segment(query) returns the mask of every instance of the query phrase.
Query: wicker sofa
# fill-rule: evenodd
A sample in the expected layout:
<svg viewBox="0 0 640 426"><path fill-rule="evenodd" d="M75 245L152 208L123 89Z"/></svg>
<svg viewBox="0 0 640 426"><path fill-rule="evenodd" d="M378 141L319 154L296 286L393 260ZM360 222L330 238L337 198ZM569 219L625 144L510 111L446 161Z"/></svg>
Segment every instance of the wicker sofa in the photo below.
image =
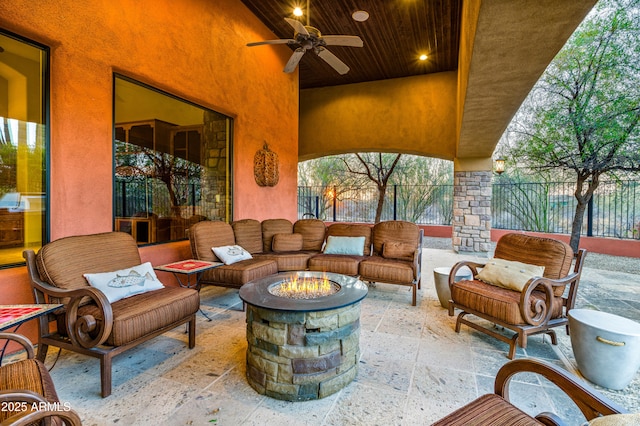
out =
<svg viewBox="0 0 640 426"><path fill-rule="evenodd" d="M252 258L209 270L204 273L200 283L219 286L237 288L252 280L283 271L306 270L324 271L356 276L366 281L412 286L412 305L416 305L416 293L420 286L421 260L423 232L416 224L403 221L385 221L375 225L334 223L328 226L319 219L302 219L293 223L286 219L268 219L261 222L253 219L244 219L230 223L206 221L195 224L189 232L193 258L210 261L220 261L211 248L223 246L239 245L251 254ZM361 254L332 254L322 251L330 237L364 237L364 246Z"/></svg>
<svg viewBox="0 0 640 426"><path fill-rule="evenodd" d="M111 302L106 293L90 285L85 277L86 274L108 273L138 267L141 263L138 247L131 235L121 232L110 232L98 234L66 237L47 243L36 255L33 250L25 250L24 254L36 303L63 303L64 307L53 314L39 318L38 360L45 361L49 346L54 346L100 359L102 398L111 394L111 369L113 357L147 340L164 333L182 324L188 324L188 347L195 347L195 315L199 308L199 295L196 290L179 287L165 287L158 283L159 288ZM119 288L114 284L111 288Z"/></svg>

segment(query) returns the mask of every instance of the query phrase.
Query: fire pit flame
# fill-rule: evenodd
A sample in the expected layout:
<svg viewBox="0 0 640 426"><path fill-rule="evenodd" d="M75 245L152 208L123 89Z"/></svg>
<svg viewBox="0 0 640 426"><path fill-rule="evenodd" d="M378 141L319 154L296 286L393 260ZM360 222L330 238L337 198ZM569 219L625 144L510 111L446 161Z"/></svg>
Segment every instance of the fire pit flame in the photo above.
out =
<svg viewBox="0 0 640 426"><path fill-rule="evenodd" d="M338 284L330 280L326 276L318 277L312 277L306 276L300 277L296 275L280 283L275 284L269 287L269 292L275 296L293 299L313 299L328 296L337 293L341 287Z"/></svg>

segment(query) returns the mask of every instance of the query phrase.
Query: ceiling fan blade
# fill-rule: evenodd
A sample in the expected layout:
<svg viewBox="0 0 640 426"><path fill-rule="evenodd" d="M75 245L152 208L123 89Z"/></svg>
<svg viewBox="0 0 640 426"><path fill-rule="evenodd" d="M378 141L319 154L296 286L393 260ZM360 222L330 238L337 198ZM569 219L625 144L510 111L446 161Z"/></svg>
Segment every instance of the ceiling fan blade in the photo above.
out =
<svg viewBox="0 0 640 426"><path fill-rule="evenodd" d="M289 23L296 33L307 35L309 35L308 31L307 30L303 24L299 21L294 19L288 18L284 18L287 23Z"/></svg>
<svg viewBox="0 0 640 426"><path fill-rule="evenodd" d="M256 42L247 43L247 46L251 47L256 46L269 44L273 45L278 44L291 44L295 43L295 40L291 39L280 39L276 40L268 40Z"/></svg>
<svg viewBox="0 0 640 426"><path fill-rule="evenodd" d="M293 72L300 61L305 52L305 50L301 48L297 48L292 55L288 61L283 71L286 73L290 73Z"/></svg>
<svg viewBox="0 0 640 426"><path fill-rule="evenodd" d="M354 47L363 47L363 42L361 38L357 36L341 35L323 35L321 38L325 45L345 46Z"/></svg>
<svg viewBox="0 0 640 426"><path fill-rule="evenodd" d="M317 55L321 58L337 71L341 75L345 74L351 69L347 65L332 53L328 49L320 48Z"/></svg>

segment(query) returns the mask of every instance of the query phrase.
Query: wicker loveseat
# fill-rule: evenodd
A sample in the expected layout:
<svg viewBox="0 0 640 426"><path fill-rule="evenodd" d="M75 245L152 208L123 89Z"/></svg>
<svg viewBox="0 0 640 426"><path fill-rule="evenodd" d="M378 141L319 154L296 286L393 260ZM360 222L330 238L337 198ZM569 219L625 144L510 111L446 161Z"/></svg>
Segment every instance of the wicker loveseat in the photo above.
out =
<svg viewBox="0 0 640 426"><path fill-rule="evenodd" d="M386 221L375 225L334 223L327 227L322 220L314 219L301 219L293 223L286 219L268 219L261 222L253 219L242 219L229 224L223 222L203 221L193 226L189 233L193 258L210 261L219 261L211 248L221 246L238 245L251 254L252 258L209 270L204 273L200 283L219 286L238 288L249 281L283 271L306 270L323 271L357 276L366 281L404 285L413 287L412 305L416 306L416 292L420 287L420 275L423 231L415 224L403 221ZM363 239L362 254L330 253L323 249L331 237L351 237Z"/></svg>
<svg viewBox="0 0 640 426"><path fill-rule="evenodd" d="M182 324L188 323L188 348L195 347L195 315L199 308L199 296L196 290L178 287L165 287L124 298L111 303L103 291L89 285L85 274L103 273L133 268L141 264L141 260L136 242L129 234L118 231L98 234L66 237L46 244L36 255L32 250L25 250L24 253L36 303L64 303L64 309L39 319L38 359L44 362L50 345L100 359L101 381L101 393L104 398L111 394L111 371L113 357L149 339L164 333Z"/></svg>

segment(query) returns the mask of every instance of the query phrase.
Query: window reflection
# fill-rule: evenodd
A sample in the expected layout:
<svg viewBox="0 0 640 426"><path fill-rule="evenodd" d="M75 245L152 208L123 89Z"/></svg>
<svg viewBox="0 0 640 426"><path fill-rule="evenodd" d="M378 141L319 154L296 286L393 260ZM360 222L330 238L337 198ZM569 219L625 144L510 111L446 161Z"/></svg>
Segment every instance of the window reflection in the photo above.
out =
<svg viewBox="0 0 640 426"><path fill-rule="evenodd" d="M0 266L23 263L22 252L25 248L39 249L46 240L46 217L45 170L46 130L44 101L47 54L46 50L18 37L0 31Z"/></svg>
<svg viewBox="0 0 640 426"><path fill-rule="evenodd" d="M189 226L202 220L219 220L228 221L230 216L230 160L229 156L231 120L225 116L117 76L115 80L115 112L114 135L115 169L115 229L132 234L139 244L157 243L187 238Z"/></svg>

